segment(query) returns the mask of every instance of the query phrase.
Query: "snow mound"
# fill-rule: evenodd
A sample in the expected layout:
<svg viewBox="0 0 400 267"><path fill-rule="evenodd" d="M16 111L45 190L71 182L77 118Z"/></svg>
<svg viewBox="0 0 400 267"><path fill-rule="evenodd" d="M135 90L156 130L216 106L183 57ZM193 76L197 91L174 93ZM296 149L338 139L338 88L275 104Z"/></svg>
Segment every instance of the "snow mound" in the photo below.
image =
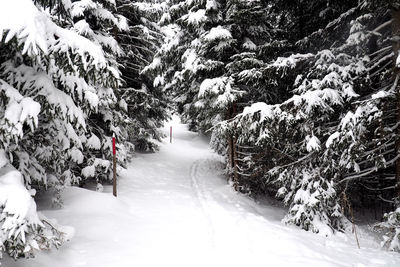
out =
<svg viewBox="0 0 400 267"><path fill-rule="evenodd" d="M22 174L9 164L6 156L4 150L0 150L0 261L2 257L1 251L7 252L12 257L17 258L22 256L27 257L34 255L37 250L48 249L53 246L58 247L65 241L69 240L73 235L73 229L70 227L65 227L59 226L56 222L52 222L37 212L36 204L31 195L36 192L33 190L28 191L25 186Z"/></svg>

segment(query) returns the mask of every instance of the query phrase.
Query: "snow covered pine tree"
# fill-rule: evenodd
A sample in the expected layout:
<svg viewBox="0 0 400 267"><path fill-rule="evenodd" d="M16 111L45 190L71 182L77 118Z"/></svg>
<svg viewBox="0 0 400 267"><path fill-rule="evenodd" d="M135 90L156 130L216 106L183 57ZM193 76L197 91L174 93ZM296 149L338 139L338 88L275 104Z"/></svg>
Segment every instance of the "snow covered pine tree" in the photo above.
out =
<svg viewBox="0 0 400 267"><path fill-rule="evenodd" d="M105 7L114 6L113 1L106 1L102 4L96 1L35 1L27 0L15 1L5 0L0 3L0 59L1 63L0 84L0 98L1 102L0 121L1 174L0 179L0 250L5 251L14 258L32 255L36 249L42 249L60 245L67 236L47 220L36 213L36 207L31 196L35 194L34 188L39 189L54 185L58 187L81 181L81 170L84 177L92 174L84 166L106 167L104 163L104 156L94 156L93 150L107 152L108 138L96 132L99 136L95 137L96 122L91 120L92 114L113 115L109 107L116 102L113 90L119 83L119 73L113 56L117 51L118 47L113 39L107 37L107 33L101 31L106 26L97 25L94 31L84 19L90 17L91 24L106 20L123 28L124 17L114 17ZM112 127L112 120L107 127L109 136L112 131L119 134L118 127ZM17 206L14 197L19 197Z"/></svg>
<svg viewBox="0 0 400 267"><path fill-rule="evenodd" d="M317 51L313 53L294 54L277 59L263 68L259 75L266 73L271 77L271 72L267 73L264 69L270 69L281 75L281 80L276 80L277 84L293 79L289 92L294 92L291 96L275 104L257 103L247 108L229 124L221 124L222 131L237 135L239 144L263 148L250 155L246 159L254 173L243 173L251 178L243 180L244 186L250 186L252 190L256 187L274 191L289 205L289 212L284 221L298 225L307 230L330 232L324 225L328 225L332 229L343 230L341 200L345 193L354 205L364 205L370 201L394 202L398 196L394 169L399 156L395 149L398 120L395 107L397 76L393 76L392 46L389 41L391 35L397 36L390 32L391 19L386 11L390 8L397 10L398 6L391 3L383 4L379 1L364 1L360 4L348 2L349 6L322 29L307 36L307 25L303 24L302 38L296 42L298 51ZM386 243L390 249L398 250L398 209L384 216L389 222L378 225L388 230ZM349 34L344 36L339 29L349 28ZM328 8L321 13L333 11ZM261 179L257 184L253 179ZM397 47L394 54L398 54Z"/></svg>
<svg viewBox="0 0 400 267"><path fill-rule="evenodd" d="M162 136L160 129L163 123L167 118L168 97L163 90L163 78L154 76L155 73L148 68L144 68L153 60L154 55L162 43L164 36L160 27L157 23L166 7L166 1L161 1L157 2L151 1L135 2L128 0L123 0L117 2L119 12L129 20L130 24L128 32L121 32L117 34L118 41L125 53L117 59L122 66L121 71L124 82L119 91L121 95L121 101L120 106L125 106L128 114L128 138L135 146L135 151L153 151L157 149L156 141L160 141Z"/></svg>
<svg viewBox="0 0 400 267"><path fill-rule="evenodd" d="M385 210L392 209L396 196L395 163L399 162L395 148L397 128L394 86L392 47L390 43L390 20L387 10L398 8L398 1L320 1L303 0L299 1L232 1L166 1L167 9L160 21L167 33L166 41L145 70L157 72L155 82L173 95L179 109L191 129L206 133L213 125L220 124L212 129L212 144L216 150L226 154L236 189L253 195L271 193L284 201L290 208L284 221L312 231L328 235L334 231L344 229L344 215L350 215L346 207L364 208L378 204ZM393 212L386 216L393 223L397 223ZM344 206L343 199L350 200Z"/></svg>

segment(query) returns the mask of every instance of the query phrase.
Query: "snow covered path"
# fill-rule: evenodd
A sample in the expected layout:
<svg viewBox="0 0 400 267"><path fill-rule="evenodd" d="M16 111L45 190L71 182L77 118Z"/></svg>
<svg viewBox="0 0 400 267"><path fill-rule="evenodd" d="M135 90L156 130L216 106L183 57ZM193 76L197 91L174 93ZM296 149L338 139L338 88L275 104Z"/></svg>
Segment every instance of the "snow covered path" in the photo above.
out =
<svg viewBox="0 0 400 267"><path fill-rule="evenodd" d="M174 139L173 144L164 143L159 153L138 155L119 182L118 198L112 197L109 187L102 193L73 188L66 190L64 198L65 206L61 211L48 209L41 211L50 218L56 218L60 224L73 226L76 231L74 238L58 250L40 254L34 259L22 260L15 262L7 258L3 266L12 267L18 266L40 267L71 266L110 267L129 266L142 267L172 267L213 266L217 267L256 266L400 266L400 254L381 251L375 241L363 232L360 237L361 249L357 249L353 236L343 234L328 238L303 231L294 227L286 226L280 222L285 212L281 208L258 204L248 198L233 191L222 175L222 165L220 157L211 152L206 141L194 133L187 131L186 126L178 124L174 126Z"/></svg>

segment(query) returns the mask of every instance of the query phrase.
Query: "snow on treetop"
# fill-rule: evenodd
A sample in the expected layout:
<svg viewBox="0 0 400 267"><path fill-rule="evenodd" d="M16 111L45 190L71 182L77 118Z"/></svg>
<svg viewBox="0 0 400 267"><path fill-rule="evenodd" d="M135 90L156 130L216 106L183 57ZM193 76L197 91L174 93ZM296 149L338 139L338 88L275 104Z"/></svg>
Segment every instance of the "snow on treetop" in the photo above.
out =
<svg viewBox="0 0 400 267"><path fill-rule="evenodd" d="M340 135L341 134L337 131L335 132L329 136L329 137L326 142L326 148L332 147L330 146L335 142L333 141L337 140Z"/></svg>
<svg viewBox="0 0 400 267"><path fill-rule="evenodd" d="M245 116L246 115L252 115L255 113L260 112L261 116L260 120L261 119L262 120L265 118L272 118L274 113L274 109L276 108L276 105L270 105L263 102L257 102L248 107L245 107L243 112L241 115Z"/></svg>
<svg viewBox="0 0 400 267"><path fill-rule="evenodd" d="M195 50L193 49L190 49L186 50L182 57L182 58L184 61L183 65L185 70L189 70L193 72L196 72L198 64L198 56Z"/></svg>
<svg viewBox="0 0 400 267"><path fill-rule="evenodd" d="M246 37L244 40L243 47L245 48L253 51L257 49L257 45L250 39Z"/></svg>
<svg viewBox="0 0 400 267"><path fill-rule="evenodd" d="M165 38L164 42L160 50L163 53L167 53L179 46L181 38L183 37L183 32L181 31L179 26L175 24L171 25L170 25L163 27L162 28L162 33L164 34Z"/></svg>
<svg viewBox="0 0 400 267"><path fill-rule="evenodd" d="M72 4L72 8L71 13L72 17L79 17L84 15L84 11L88 9L95 9L98 5L94 2L90 0L80 0L82 1L77 1Z"/></svg>
<svg viewBox="0 0 400 267"><path fill-rule="evenodd" d="M350 30L350 34L346 42L347 45L357 45L362 44L366 42L368 38L368 34L366 30L364 25L362 23L363 20L367 20L372 18L372 14L365 14L350 22L351 27Z"/></svg>
<svg viewBox="0 0 400 267"><path fill-rule="evenodd" d="M86 21L87 20L81 19L83 20L80 20L74 24L74 29L81 35L86 35L91 36L89 35L94 35L94 33L90 26Z"/></svg>
<svg viewBox="0 0 400 267"><path fill-rule="evenodd" d="M206 9L207 11L212 10L217 10L218 8L218 3L214 0L207 0L206 5Z"/></svg>
<svg viewBox="0 0 400 267"><path fill-rule="evenodd" d="M113 24L121 30L126 31L129 29L128 25L127 20L124 16L120 15L115 15L105 8L99 3L94 2L91 0L83 0L79 1L72 2L71 13L73 18L79 17L83 17L85 11L90 10L92 11L93 15L102 20L111 22ZM115 0L108 0L111 4L115 6Z"/></svg>
<svg viewBox="0 0 400 267"><path fill-rule="evenodd" d="M335 56L331 50L325 49L320 51L319 51L317 55L318 56L318 60L316 61L315 65L322 65L335 60Z"/></svg>
<svg viewBox="0 0 400 267"><path fill-rule="evenodd" d="M183 16L182 19L182 20L187 22L190 25L194 26L198 26L206 21L207 21L206 12L206 10L202 9L200 9L195 12L190 11L188 14Z"/></svg>
<svg viewBox="0 0 400 267"><path fill-rule="evenodd" d="M68 150L68 154L72 161L73 161L79 164L83 163L84 159L84 157L82 153L78 148L74 147L72 147L72 148Z"/></svg>
<svg viewBox="0 0 400 267"><path fill-rule="evenodd" d="M40 50L47 54L50 52L62 52L67 53L70 49L75 53L80 54L82 59L87 57L84 55L90 55L93 59L92 63L97 66L102 67L106 65L106 61L101 48L85 38L75 33L57 26L46 13L39 11L37 7L33 4L32 0L21 0L17 1L11 0L2 0L2 7L0 10L0 40L4 32L8 31L5 42L9 42L15 36L21 45L23 44L23 49L22 53L34 54L38 54Z"/></svg>
<svg viewBox="0 0 400 267"><path fill-rule="evenodd" d="M118 21L118 28L121 30L125 31L129 31L129 26L127 18L123 17L125 16L120 15L116 15L116 17Z"/></svg>
<svg viewBox="0 0 400 267"><path fill-rule="evenodd" d="M340 123L341 130L343 130L347 127L353 127L357 125L363 118L366 114L369 118L369 120L373 119L374 114L379 113L379 111L377 107L372 103L365 103L367 104L358 107L354 113L351 111L347 112L347 113L342 119Z"/></svg>
<svg viewBox="0 0 400 267"><path fill-rule="evenodd" d="M314 55L310 53L306 54L295 54L291 55L288 57L278 57L276 61L272 64L272 66L280 68L286 67L287 68L294 68L299 61L312 57Z"/></svg>
<svg viewBox="0 0 400 267"><path fill-rule="evenodd" d="M115 26L118 26L118 21L116 17L108 10L104 8L96 8L93 13L99 18L103 19L104 20L108 20L110 22L114 23Z"/></svg>
<svg viewBox="0 0 400 267"><path fill-rule="evenodd" d="M167 25L165 24L170 25L168 24L171 20L171 16L169 12L167 12L163 14L162 15L159 21L160 26L161 25Z"/></svg>
<svg viewBox="0 0 400 267"><path fill-rule="evenodd" d="M206 79L201 83L198 95L200 97L204 97L206 94L215 95L219 94L224 91L227 81L228 78L226 77L217 77L219 78L207 79Z"/></svg>
<svg viewBox="0 0 400 267"><path fill-rule="evenodd" d="M310 152L316 150L316 151L320 150L320 141L316 136L312 135L313 136L306 136L306 148L308 152Z"/></svg>
<svg viewBox="0 0 400 267"><path fill-rule="evenodd" d="M131 2L130 5L133 6L137 7L138 9L142 11L149 12L149 11L154 13L158 11L163 11L167 9L168 8L168 4L166 1L162 1L161 3L154 2L150 3L144 2Z"/></svg>
<svg viewBox="0 0 400 267"><path fill-rule="evenodd" d="M143 69L141 73L143 73L150 70L156 70L156 69L161 67L161 58L159 57L154 57L152 62Z"/></svg>
<svg viewBox="0 0 400 267"><path fill-rule="evenodd" d="M92 136L87 140L86 144L89 148L93 149L98 150L101 148L101 142L99 138L94 134L92 134Z"/></svg>
<svg viewBox="0 0 400 267"><path fill-rule="evenodd" d="M201 83L198 95L198 98L203 98L210 102L210 106L215 107L221 107L219 108L226 107L230 103L231 103L236 99L238 95L241 95L245 92L237 90L232 88L233 79L229 77L216 77L218 78L206 79ZM205 101L199 101L195 104L199 107L203 105Z"/></svg>
<svg viewBox="0 0 400 267"><path fill-rule="evenodd" d="M158 75L154 78L153 85L154 87L161 86L159 85L164 85L165 83L165 79L163 75Z"/></svg>
<svg viewBox="0 0 400 267"><path fill-rule="evenodd" d="M380 90L382 91L378 91L378 92L373 94L371 97L371 99L385 98L386 97L392 95L392 94L386 91Z"/></svg>
<svg viewBox="0 0 400 267"><path fill-rule="evenodd" d="M212 28L204 37L205 40L210 41L221 40L228 39L232 39L232 36L229 30L226 29L219 25L219 26Z"/></svg>

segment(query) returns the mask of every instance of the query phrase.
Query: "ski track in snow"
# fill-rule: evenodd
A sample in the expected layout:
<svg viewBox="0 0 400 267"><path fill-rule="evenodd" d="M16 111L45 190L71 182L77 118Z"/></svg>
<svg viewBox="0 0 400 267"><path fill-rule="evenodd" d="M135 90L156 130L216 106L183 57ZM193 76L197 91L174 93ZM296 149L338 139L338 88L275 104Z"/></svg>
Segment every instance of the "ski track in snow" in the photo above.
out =
<svg viewBox="0 0 400 267"><path fill-rule="evenodd" d="M222 157L215 154L208 148L207 141L196 134L188 131L186 126L174 121L173 126L174 135L172 144L165 142L157 154L138 154L118 182L118 197L114 198L111 193L111 187L105 185L103 193L77 188L69 188L64 193L65 208L56 210L44 205L49 202L48 196L38 200L39 207L47 217L57 219L59 224L74 226L76 233L72 240L59 249L40 253L33 259L13 261L9 258L4 259L2 267L86 267L234 267L317 266L348 266L361 267L400 266L400 254L381 250L378 243L365 231L359 230L361 249L357 249L353 234L338 234L330 238L303 231L296 227L284 225L281 221L286 211L282 208L275 207L273 201L263 200L264 204L260 204L245 196L234 191L223 175ZM169 130L169 124L164 131Z"/></svg>
<svg viewBox="0 0 400 267"><path fill-rule="evenodd" d="M203 163L204 165L204 160L198 160L193 163L191 167L191 171L190 175L193 189L194 190L198 200L198 203L207 221L207 229L211 246L210 249L215 249L215 244L214 239L215 233L211 215L209 214L207 206L207 198L204 189L200 187L199 182L198 184L199 174L199 168Z"/></svg>

